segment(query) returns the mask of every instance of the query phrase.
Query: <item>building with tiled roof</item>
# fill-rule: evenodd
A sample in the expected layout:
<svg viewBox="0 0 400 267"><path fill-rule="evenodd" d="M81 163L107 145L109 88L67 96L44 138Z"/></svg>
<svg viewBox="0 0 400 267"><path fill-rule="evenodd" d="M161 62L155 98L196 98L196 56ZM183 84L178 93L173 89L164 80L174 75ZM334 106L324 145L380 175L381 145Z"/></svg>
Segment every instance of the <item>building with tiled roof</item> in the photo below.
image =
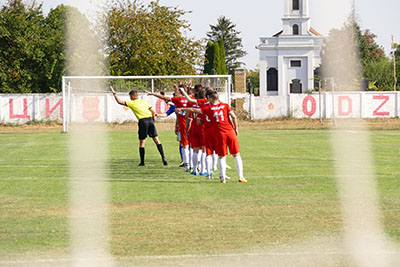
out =
<svg viewBox="0 0 400 267"><path fill-rule="evenodd" d="M260 58L260 96L277 95L287 95L291 93L303 93L308 90L314 88L314 73L321 64L321 59L320 55L323 42L323 36L311 27L311 20L309 14L309 0L284 0L284 12L282 30L271 37L262 37L258 46Z"/></svg>

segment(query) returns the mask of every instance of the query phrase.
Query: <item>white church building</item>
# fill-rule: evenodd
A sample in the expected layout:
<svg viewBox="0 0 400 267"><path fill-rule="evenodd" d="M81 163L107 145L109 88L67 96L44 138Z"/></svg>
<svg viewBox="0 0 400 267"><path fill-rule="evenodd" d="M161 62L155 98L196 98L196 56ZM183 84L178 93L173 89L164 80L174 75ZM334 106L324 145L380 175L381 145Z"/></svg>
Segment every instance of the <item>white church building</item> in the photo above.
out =
<svg viewBox="0 0 400 267"><path fill-rule="evenodd" d="M301 93L314 88L314 73L321 63L320 53L322 48L323 38L317 31L312 28L309 13L309 0L284 0L284 12L282 30L272 37L264 37L260 38L260 43L257 47L260 57L260 96L269 96L278 95L282 96L297 93Z"/></svg>

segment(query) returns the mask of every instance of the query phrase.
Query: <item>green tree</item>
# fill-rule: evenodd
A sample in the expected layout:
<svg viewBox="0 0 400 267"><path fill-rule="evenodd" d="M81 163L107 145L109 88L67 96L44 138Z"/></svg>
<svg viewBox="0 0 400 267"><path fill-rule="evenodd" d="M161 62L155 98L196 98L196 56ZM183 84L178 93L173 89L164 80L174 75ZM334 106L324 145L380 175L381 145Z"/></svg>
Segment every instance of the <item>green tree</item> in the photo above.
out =
<svg viewBox="0 0 400 267"><path fill-rule="evenodd" d="M377 36L367 29L362 33L357 26L358 38L358 43L359 53L362 71L362 77L372 80L376 81L378 80L373 79L372 73L370 70L371 67L375 69L377 66L383 67L389 63L389 59L385 55L383 48L377 44L375 40ZM379 84L387 84L383 79Z"/></svg>
<svg viewBox="0 0 400 267"><path fill-rule="evenodd" d="M396 69L397 85L397 90L400 91L400 48L400 44L394 44L395 53L396 67L395 65ZM392 65L393 63L393 57L392 59Z"/></svg>
<svg viewBox="0 0 400 267"><path fill-rule="evenodd" d="M212 42L208 42L205 55L205 59L204 72L206 74L210 74L223 75L227 74L225 62L225 57L224 46L222 40L223 39L221 39L216 42L210 43Z"/></svg>
<svg viewBox="0 0 400 267"><path fill-rule="evenodd" d="M44 22L44 27L47 27L43 38L47 40L46 48L44 52L45 54L45 60L46 62L43 67L44 75L47 82L46 88L49 88L49 91L57 92L61 91L61 87L62 77L65 72L66 52L65 54L66 37L65 33L66 29L66 23L67 9L72 8L64 5L58 5L55 9L51 9L49 13Z"/></svg>
<svg viewBox="0 0 400 267"><path fill-rule="evenodd" d="M218 57L217 64L217 74L221 75L225 75L227 74L227 70L225 62L226 55L223 41L224 40L220 39L216 42L216 47L218 48L217 59Z"/></svg>
<svg viewBox="0 0 400 267"><path fill-rule="evenodd" d="M216 69L215 68L214 64L215 52L215 44L209 41L207 44L205 54L204 69L204 73L207 74L212 75L210 74L215 74Z"/></svg>
<svg viewBox="0 0 400 267"><path fill-rule="evenodd" d="M250 82L251 89L255 90L253 91L255 95L259 95L259 91L260 79L259 80L260 75L260 71L258 67L256 69L247 71L247 79L249 84Z"/></svg>
<svg viewBox="0 0 400 267"><path fill-rule="evenodd" d="M399 59L400 57L400 44L396 44L395 42L394 46L395 52L396 61L398 57Z"/></svg>
<svg viewBox="0 0 400 267"><path fill-rule="evenodd" d="M375 40L377 36L368 29L363 32L359 31L360 33L358 37L359 50L362 72L362 77L368 80L373 83L378 90L393 90L393 69L391 65L390 59L386 56L383 48L377 44L376 40Z"/></svg>
<svg viewBox="0 0 400 267"><path fill-rule="evenodd" d="M375 42L376 35L369 30L362 31L359 25L351 15L347 22L339 29L333 29L329 32L329 36L325 40L321 55L322 57L322 78L335 77L335 82L340 81L338 85L340 90L360 90L360 83L359 79L364 78L369 80L375 84L381 90L390 90L389 81L388 68L390 61L384 52L383 48ZM351 66L348 64L354 64Z"/></svg>
<svg viewBox="0 0 400 267"><path fill-rule="evenodd" d="M103 22L106 30L105 35L106 53L111 74L116 75L159 75L194 74L196 71L195 66L199 66L201 47L200 42L196 41L192 38L188 38L184 35L184 31L189 31L190 27L186 20L182 18L187 12L174 7L161 6L158 1L153 1L147 6L143 4L139 4L135 1L125 0L116 0L105 13Z"/></svg>
<svg viewBox="0 0 400 267"><path fill-rule="evenodd" d="M66 30L66 40L65 44L66 52L66 68L65 72L67 75L78 76L103 75L107 74L107 68L105 62L105 57L103 52L104 48L101 42L100 33L96 33L92 28L93 28L87 17L74 7L67 7L64 11Z"/></svg>
<svg viewBox="0 0 400 267"><path fill-rule="evenodd" d="M340 29L334 29L330 30L329 35L325 40L321 54L322 60L322 79L330 78L334 78L335 82L338 86L340 90L359 90L358 86L353 83L355 83L354 79L359 79L361 78L360 74L361 66L359 58L359 54L357 48L357 40L360 33L358 26L351 21L347 21Z"/></svg>
<svg viewBox="0 0 400 267"><path fill-rule="evenodd" d="M376 39L377 36L368 29L364 30L364 32L361 32L358 25L357 25L358 41L359 45L360 57L364 62L367 62L373 60L379 60L385 58L385 53L383 47L378 45L375 39Z"/></svg>
<svg viewBox="0 0 400 267"><path fill-rule="evenodd" d="M79 33L69 39L81 43L85 40L90 40L91 44L97 42L94 37L94 33L90 28L90 24L86 17L75 8L67 6L61 5L51 10L46 18L43 14L41 5L27 5L21 0L10 0L0 9L0 92L5 93L42 93L57 92L61 91L61 81L67 70L66 63L67 55L65 51L67 44L66 30L68 18L72 18L70 24L75 22L76 27L80 29ZM71 55L82 57L81 48L75 47L74 51ZM99 60L98 56L94 55L84 57L84 61L89 61L94 59ZM74 73L77 75L89 75L94 73L92 69L90 73ZM72 64L70 70L74 69Z"/></svg>
<svg viewBox="0 0 400 267"><path fill-rule="evenodd" d="M370 61L368 65L366 65L364 69L365 75L368 79L372 83L377 87L377 90L393 90L393 63L389 60L386 58L382 58L382 59Z"/></svg>
<svg viewBox="0 0 400 267"><path fill-rule="evenodd" d="M236 67L240 67L243 63L237 60L243 57L247 54L243 49L242 40L239 36L240 32L235 29L236 25L229 19L222 15L217 21L217 25L210 25L211 29L207 34L208 40L212 42L216 42L221 39L224 43L225 57L225 63L228 73L233 74Z"/></svg>
<svg viewBox="0 0 400 267"><path fill-rule="evenodd" d="M33 5L27 6L20 0L10 0L1 8L0 15L0 93L23 93L40 92L45 89L45 85L41 75L41 69L44 64L45 54L43 50L46 41L42 39L44 17L40 6Z"/></svg>

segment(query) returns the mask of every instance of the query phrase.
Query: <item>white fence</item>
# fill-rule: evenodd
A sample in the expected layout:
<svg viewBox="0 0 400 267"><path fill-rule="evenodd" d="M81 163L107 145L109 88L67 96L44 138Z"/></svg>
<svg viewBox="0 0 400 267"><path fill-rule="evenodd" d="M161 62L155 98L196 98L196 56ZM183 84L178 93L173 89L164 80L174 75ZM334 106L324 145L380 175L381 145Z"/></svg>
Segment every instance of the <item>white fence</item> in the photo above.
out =
<svg viewBox="0 0 400 267"><path fill-rule="evenodd" d="M247 94L232 94L233 98L245 98L244 110L248 110L252 119L263 119L284 117L289 115L298 118L319 118L320 114L325 118L331 118L334 110L334 116L338 118L383 118L400 117L400 92L341 92L333 94L329 93L307 95L303 94L295 94L284 96L251 97ZM54 120L62 121L64 115L62 98L62 94L1 94L0 99L0 122L7 123L21 124L29 121ZM75 122L100 121L111 122L122 122L136 119L128 108L118 105L111 94L87 95L73 98L76 100L71 104L70 121ZM165 112L168 107L163 101L151 96L141 95L141 97L147 99L158 113ZM129 100L129 95L121 95L122 100Z"/></svg>
<svg viewBox="0 0 400 267"><path fill-rule="evenodd" d="M333 116L337 118L388 118L399 117L400 113L400 92L337 92L332 95L332 93L312 94L293 94L286 96L246 97L245 109L250 111L251 119L263 119L284 117L289 115L296 118L319 118L321 113L322 118L332 118Z"/></svg>
<svg viewBox="0 0 400 267"><path fill-rule="evenodd" d="M9 123L20 124L35 120L38 121L49 120L62 122L64 116L69 116L69 122L79 122L100 121L121 123L125 121L137 120L130 109L117 104L112 94L89 94L73 97L70 104L69 114L65 114L63 106L62 94L4 94L0 96L0 122L5 123ZM157 113L163 113L168 109L168 105L163 101L152 96L142 95L140 96L149 101ZM125 101L129 100L129 94L121 94L120 98Z"/></svg>

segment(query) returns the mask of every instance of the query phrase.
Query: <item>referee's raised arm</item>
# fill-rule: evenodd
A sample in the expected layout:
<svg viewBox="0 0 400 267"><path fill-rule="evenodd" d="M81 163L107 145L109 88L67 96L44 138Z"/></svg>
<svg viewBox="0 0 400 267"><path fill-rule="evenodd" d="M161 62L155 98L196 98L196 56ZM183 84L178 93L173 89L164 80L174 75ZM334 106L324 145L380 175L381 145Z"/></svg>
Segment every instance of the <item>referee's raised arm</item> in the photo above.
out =
<svg viewBox="0 0 400 267"><path fill-rule="evenodd" d="M113 87L111 86L110 85L110 89L112 93L114 96L114 97L118 104L126 106L126 102L121 100L117 95Z"/></svg>

